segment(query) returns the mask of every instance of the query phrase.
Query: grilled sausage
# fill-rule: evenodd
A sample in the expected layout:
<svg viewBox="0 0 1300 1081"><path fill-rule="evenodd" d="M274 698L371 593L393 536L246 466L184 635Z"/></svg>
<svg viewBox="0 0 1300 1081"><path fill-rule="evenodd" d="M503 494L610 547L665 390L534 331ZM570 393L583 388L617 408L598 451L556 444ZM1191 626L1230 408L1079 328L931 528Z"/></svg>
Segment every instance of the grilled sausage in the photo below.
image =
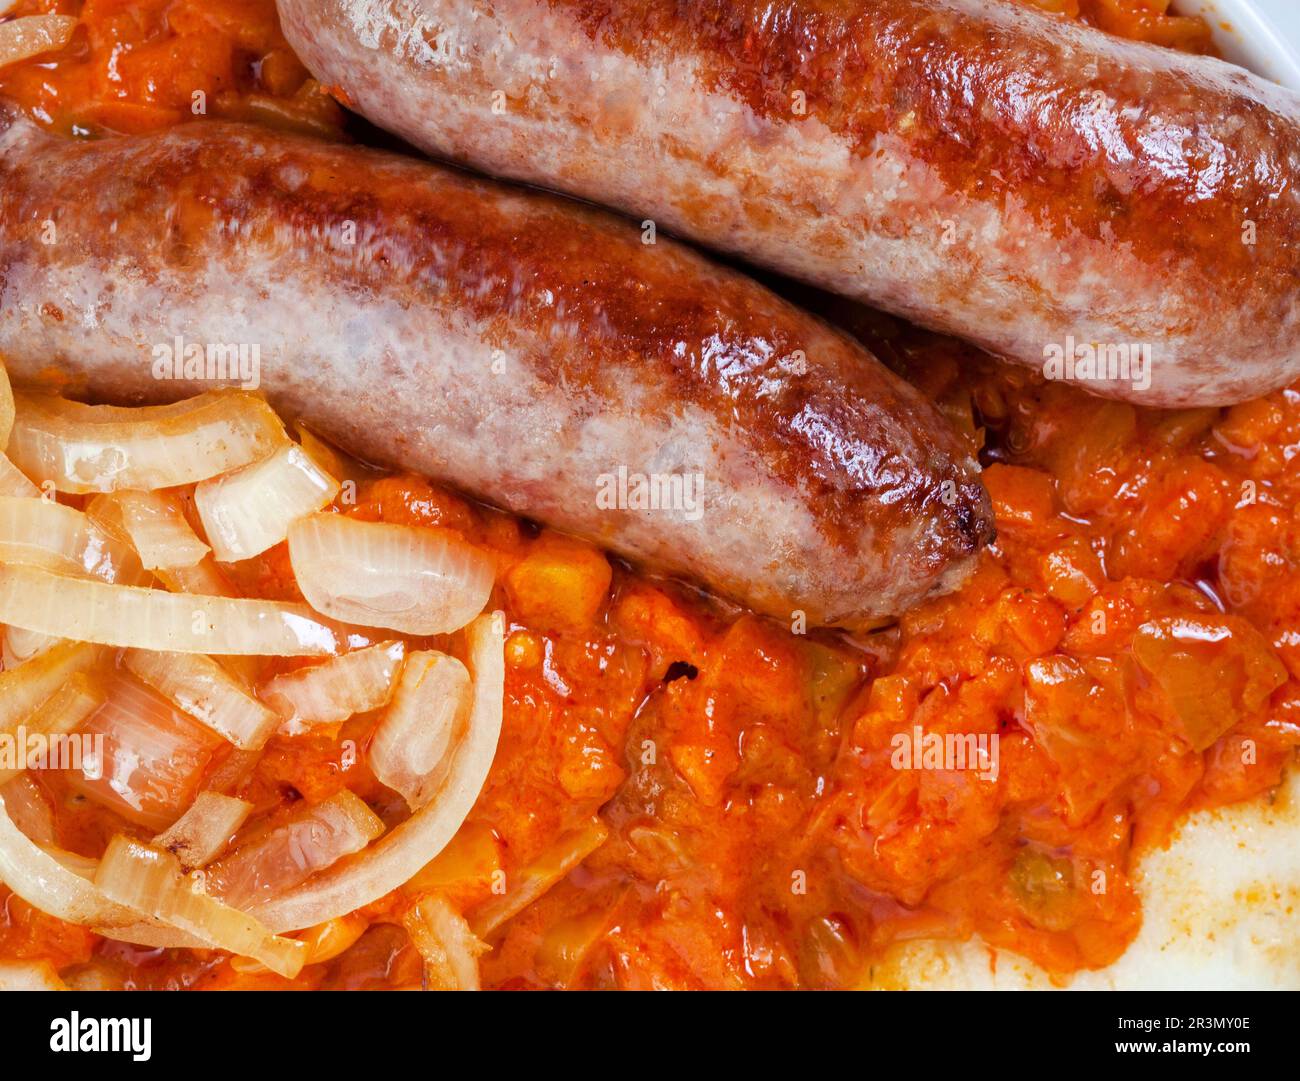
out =
<svg viewBox="0 0 1300 1081"><path fill-rule="evenodd" d="M801 610L811 624L861 625L896 614L929 594L956 586L991 533L991 513L969 448L922 397L847 338L752 281L662 237L653 244L622 220L540 193L516 191L406 157L231 124L201 122L156 135L84 143L58 139L11 112L0 118L0 353L20 381L57 369L72 379L72 391L111 401L167 400L211 386L199 380L171 380L157 350L175 341L258 348L261 386L274 404L362 456L419 471L512 511L592 540L654 570L680 575L781 619Z"/></svg>
<svg viewBox="0 0 1300 1081"><path fill-rule="evenodd" d="M278 0L285 33L311 71L361 114L432 154L623 209L686 236L947 332L1102 393L1154 406L1224 405L1275 389L1300 376L1300 97L1217 60L1124 41L1006 0L293 0Z"/></svg>

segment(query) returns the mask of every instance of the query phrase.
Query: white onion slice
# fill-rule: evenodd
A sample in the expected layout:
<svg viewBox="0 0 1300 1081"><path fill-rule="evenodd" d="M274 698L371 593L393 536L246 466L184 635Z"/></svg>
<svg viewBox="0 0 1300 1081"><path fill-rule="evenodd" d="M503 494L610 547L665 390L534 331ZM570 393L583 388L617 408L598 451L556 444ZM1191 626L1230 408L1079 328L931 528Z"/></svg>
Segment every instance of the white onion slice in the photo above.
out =
<svg viewBox="0 0 1300 1081"><path fill-rule="evenodd" d="M38 498L41 494L40 490L5 454L0 454L0 495L28 498Z"/></svg>
<svg viewBox="0 0 1300 1081"><path fill-rule="evenodd" d="M488 946L476 937L462 916L443 898L436 895L427 895L407 911L403 918L403 924L424 963L424 982L428 990L475 991L480 990L479 956L488 950Z"/></svg>
<svg viewBox="0 0 1300 1081"><path fill-rule="evenodd" d="M169 852L177 858L184 873L204 867L223 852L254 808L249 802L206 790L200 793L186 812L168 829L153 839L153 846Z"/></svg>
<svg viewBox="0 0 1300 1081"><path fill-rule="evenodd" d="M28 567L0 565L0 621L49 635L119 647L217 655L322 656L341 652L339 634L304 605L263 600L204 596L83 580Z"/></svg>
<svg viewBox="0 0 1300 1081"><path fill-rule="evenodd" d="M10 22L0 24L0 69L23 60L61 48L69 41L78 19L67 16L48 14L40 14L17 18Z"/></svg>
<svg viewBox="0 0 1300 1081"><path fill-rule="evenodd" d="M332 501L340 489L339 482L320 468L301 447L289 443L260 462L200 483L195 490L195 503L216 558L224 563L252 558L284 540L293 521L321 509Z"/></svg>
<svg viewBox="0 0 1300 1081"><path fill-rule="evenodd" d="M4 669L10 669L29 660L50 648L61 640L57 637L29 631L22 628L10 626L5 628L2 653Z"/></svg>
<svg viewBox="0 0 1300 1081"><path fill-rule="evenodd" d="M170 592L209 596L234 597L238 594L220 571L214 559L207 557L190 567L158 568L154 573L159 582Z"/></svg>
<svg viewBox="0 0 1300 1081"><path fill-rule="evenodd" d="M110 496L120 507L122 524L145 569L168 568L189 568L200 562L211 550L194 532L175 496L159 491L122 490Z"/></svg>
<svg viewBox="0 0 1300 1081"><path fill-rule="evenodd" d="M155 832L173 823L196 796L204 770L220 743L218 739L160 695L122 673L107 686L105 703L82 724L79 735L90 740L102 736L99 752L83 756L83 770L66 773L69 785L93 801Z"/></svg>
<svg viewBox="0 0 1300 1081"><path fill-rule="evenodd" d="M126 489L150 490L194 483L262 459L288 440L278 417L262 399L238 390L217 390L172 405L129 408L86 405L47 395L15 394L17 413L8 453L20 470L38 482L50 481L58 491L77 493L104 492Z"/></svg>
<svg viewBox="0 0 1300 1081"><path fill-rule="evenodd" d="M23 720L14 734L22 736L24 744L30 736L50 737L68 735L104 703L104 691L82 671L73 674L30 715ZM0 785L4 785L30 767L19 763L11 768L0 768ZM45 768L63 768L54 764L63 760L59 756ZM55 748L47 746L47 756L53 752Z"/></svg>
<svg viewBox="0 0 1300 1081"><path fill-rule="evenodd" d="M0 793L11 820L24 835L39 845L54 845L56 838L55 823L52 805L39 786L28 774L22 774L0 788Z"/></svg>
<svg viewBox="0 0 1300 1081"><path fill-rule="evenodd" d="M0 361L0 450L7 446L15 416L15 404L11 385L6 369ZM7 5L7 0L0 0L0 15Z"/></svg>
<svg viewBox="0 0 1300 1081"><path fill-rule="evenodd" d="M178 860L168 852L119 835L110 840L94 882L104 895L124 906L132 907L207 942L211 947L226 950L237 955L252 957L286 978L293 978L301 969L306 950L302 943L273 935L255 919L194 888L194 883L183 874Z"/></svg>
<svg viewBox="0 0 1300 1081"><path fill-rule="evenodd" d="M211 892L238 908L247 910L301 884L314 874L332 865L345 856L358 852L384 831L383 823L362 800L349 790L345 789L333 796L305 809L289 820L242 844L233 853L209 867L207 876Z"/></svg>
<svg viewBox="0 0 1300 1081"><path fill-rule="evenodd" d="M102 651L93 646L77 642L61 642L48 650L13 669L0 673L0 731L10 730L30 715L76 673L85 671L95 664Z"/></svg>
<svg viewBox="0 0 1300 1081"><path fill-rule="evenodd" d="M372 771L381 782L401 794L414 812L420 809L435 795L449 766L448 751L461 740L468 725L474 698L468 669L456 658L434 651L413 651L403 668L393 700L375 732L367 757Z"/></svg>
<svg viewBox="0 0 1300 1081"><path fill-rule="evenodd" d="M299 669L273 677L259 689L259 696L287 722L282 730L289 734L298 734L313 725L339 723L358 713L368 712L383 706L391 699L405 653L405 643L392 641L344 654L321 664Z"/></svg>
<svg viewBox="0 0 1300 1081"><path fill-rule="evenodd" d="M333 618L366 626L384 627L415 635L432 635L458 630L481 612L488 600L495 575L491 558L448 531L359 520L322 512L293 522L288 534L290 558L298 584L311 607Z"/></svg>
<svg viewBox="0 0 1300 1081"><path fill-rule="evenodd" d="M466 630L467 662L474 683L474 701L468 733L453 753L451 767L438 794L421 809L361 853L320 874L285 895L254 910L269 927L282 931L313 926L363 907L402 885L438 854L459 829L481 792L494 758L502 724L504 693L504 613L497 612L477 618Z"/></svg>
<svg viewBox="0 0 1300 1081"><path fill-rule="evenodd" d="M102 926L106 928L130 925L141 921L140 914L113 903L92 884L68 868L18 829L7 810L9 791L0 793L0 881L26 901L47 914L74 924Z"/></svg>
<svg viewBox="0 0 1300 1081"><path fill-rule="evenodd" d="M514 875L509 892L491 898L474 908L469 915L470 924L476 934L486 939L499 927L536 901L605 842L609 835L609 829L598 816L593 816L584 826L564 834L521 871Z"/></svg>
<svg viewBox="0 0 1300 1081"><path fill-rule="evenodd" d="M300 423L295 423L294 428L302 448L317 466L327 474L341 481L351 481L354 486L366 479L377 475L374 470L316 435Z"/></svg>
<svg viewBox="0 0 1300 1081"><path fill-rule="evenodd" d="M131 649L124 654L123 663L128 670L170 700L186 713L240 749L257 749L264 745L279 723L278 715L252 697L227 670L209 657L198 654L170 653Z"/></svg>
<svg viewBox="0 0 1300 1081"><path fill-rule="evenodd" d="M38 567L66 574L86 575L114 583L123 572L138 574L138 565L133 553L102 530L90 517L78 510L52 501L0 495L0 561Z"/></svg>

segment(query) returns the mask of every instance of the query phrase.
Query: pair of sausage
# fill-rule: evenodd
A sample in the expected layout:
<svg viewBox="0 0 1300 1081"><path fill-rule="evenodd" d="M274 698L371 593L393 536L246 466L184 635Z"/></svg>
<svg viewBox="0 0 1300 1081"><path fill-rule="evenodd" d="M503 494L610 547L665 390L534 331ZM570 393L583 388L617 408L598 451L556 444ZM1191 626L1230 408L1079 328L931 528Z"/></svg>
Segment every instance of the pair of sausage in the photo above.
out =
<svg viewBox="0 0 1300 1081"><path fill-rule="evenodd" d="M780 619L856 627L887 617L959 582L992 532L992 516L970 451L926 401L854 342L749 279L629 222L543 194L517 191L410 158L232 124L200 122L152 136L75 142L49 135L15 112L0 110L0 352L17 381L38 381L53 369L72 379L72 392L108 401L161 401L211 387L156 361L176 340L259 358L258 382L275 406L362 456L422 472L520 514L585 537L655 570L683 576Z"/></svg>
<svg viewBox="0 0 1300 1081"><path fill-rule="evenodd" d="M1300 97L1217 60L1129 42L1006 0L277 0L286 35L312 72L367 118L431 154L617 207L710 246L955 335L1101 393L1156 407L1224 405L1264 393L1300 377Z"/></svg>

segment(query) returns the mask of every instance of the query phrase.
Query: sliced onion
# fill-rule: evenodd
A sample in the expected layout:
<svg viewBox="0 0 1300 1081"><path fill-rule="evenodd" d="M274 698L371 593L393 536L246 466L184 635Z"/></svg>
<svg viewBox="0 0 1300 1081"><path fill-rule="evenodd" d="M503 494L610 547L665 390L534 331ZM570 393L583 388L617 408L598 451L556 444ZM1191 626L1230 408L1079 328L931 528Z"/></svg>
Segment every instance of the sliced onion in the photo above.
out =
<svg viewBox="0 0 1300 1081"><path fill-rule="evenodd" d="M59 638L11 626L5 628L3 646L3 668L10 669L27 661L50 648L59 642Z"/></svg>
<svg viewBox="0 0 1300 1081"><path fill-rule="evenodd" d="M351 481L355 486L368 477L373 477L376 473L364 464L320 438L299 422L293 426L302 449L320 469L330 476L341 481Z"/></svg>
<svg viewBox="0 0 1300 1081"><path fill-rule="evenodd" d="M336 654L344 647L338 632L301 604L262 600L192 595L79 579L29 567L0 565L0 621L53 636L120 647L217 655L315 656Z"/></svg>
<svg viewBox="0 0 1300 1081"><path fill-rule="evenodd" d="M67 735L79 726L104 703L104 690L83 671L73 674L48 698L10 734L18 736L18 742L25 748L28 736L52 737ZM18 764L11 768L0 768L0 785L4 785L29 767ZM46 768L62 768L50 761Z"/></svg>
<svg viewBox="0 0 1300 1081"><path fill-rule="evenodd" d="M240 749L257 749L264 745L279 723L278 715L252 697L227 670L209 657L197 654L166 653L132 649L126 652L122 660L126 668L193 718Z"/></svg>
<svg viewBox="0 0 1300 1081"><path fill-rule="evenodd" d="M50 649L13 669L0 673L0 731L10 730L30 715L76 673L84 672L97 662L102 651L93 646L77 642L61 642Z"/></svg>
<svg viewBox="0 0 1300 1081"><path fill-rule="evenodd" d="M209 868L208 879L212 892L238 908L249 909L303 883L315 873L332 865L345 856L358 852L384 831L383 823L358 796L345 789L333 796L300 812L287 822L269 829L261 836L248 841Z"/></svg>
<svg viewBox="0 0 1300 1081"><path fill-rule="evenodd" d="M363 914L354 912L306 930L296 937L303 942L308 951L307 964L317 964L331 960L340 955L352 946L370 926L370 920Z"/></svg>
<svg viewBox="0 0 1300 1081"><path fill-rule="evenodd" d="M70 787L131 821L156 831L171 825L195 798L205 768L219 745L217 738L161 696L122 673L107 686L105 704L87 719L79 731L84 738L102 737L102 754L83 756L83 770L67 773Z"/></svg>
<svg viewBox="0 0 1300 1081"><path fill-rule="evenodd" d="M596 816L582 827L565 834L514 877L512 887L506 894L494 897L477 906L469 915L471 927L478 936L486 939L498 928L537 900L605 842L609 834L608 827Z"/></svg>
<svg viewBox="0 0 1300 1081"><path fill-rule="evenodd" d="M491 558L448 531L359 520L322 512L294 522L288 534L290 559L300 590L314 609L337 619L366 626L386 627L414 635L431 635L458 630L481 612L488 600L495 576Z"/></svg>
<svg viewBox="0 0 1300 1081"><path fill-rule="evenodd" d="M370 746L368 761L373 773L382 783L400 793L414 812L420 809L437 793L450 764L449 751L464 738L473 705L473 690L467 668L453 657L434 651L416 651L407 660L392 701L376 731Z"/></svg>
<svg viewBox="0 0 1300 1081"><path fill-rule="evenodd" d="M15 799L16 785L25 778L19 778L0 789L0 879L16 894L41 911L67 922L93 927L99 934L152 946L185 948L204 947L206 943L174 929L162 925L109 899L93 884L66 865L67 854L44 848L21 830L10 813L21 814L21 805L11 809L10 801Z"/></svg>
<svg viewBox="0 0 1300 1081"><path fill-rule="evenodd" d="M407 911L402 920L411 940L424 961L424 981L427 989L451 991L480 991L479 956L489 948L476 937L462 916L444 899L436 895L427 895Z"/></svg>
<svg viewBox="0 0 1300 1081"><path fill-rule="evenodd" d="M219 561L232 562L250 558L283 541L292 522L329 504L340 490L339 482L320 468L301 447L289 443L260 462L200 483L195 490L195 503L216 557Z"/></svg>
<svg viewBox="0 0 1300 1081"><path fill-rule="evenodd" d="M0 69L26 59L62 48L70 39L77 22L77 18L48 14L41 14L18 18L6 23L0 23Z"/></svg>
<svg viewBox="0 0 1300 1081"><path fill-rule="evenodd" d="M138 563L130 550L105 533L90 517L78 510L47 500L0 495L0 561L44 568L66 574L93 576L107 582L116 582L122 573L137 573Z"/></svg>
<svg viewBox="0 0 1300 1081"><path fill-rule="evenodd" d="M384 706L391 698L405 654L405 643L392 641L348 653L319 664L275 676L259 689L259 696L287 722L283 730L288 734L298 734L313 725L339 723L358 713L367 712Z"/></svg>
<svg viewBox="0 0 1300 1081"><path fill-rule="evenodd" d="M41 494L40 489L24 474L13 463L6 455L0 453L0 495L28 498L38 498Z"/></svg>
<svg viewBox="0 0 1300 1081"><path fill-rule="evenodd" d="M204 867L223 852L253 809L250 803L211 791L200 793L186 812L168 829L154 838L152 845L169 852L177 858L184 873Z"/></svg>
<svg viewBox="0 0 1300 1081"><path fill-rule="evenodd" d="M53 845L56 838L54 815L52 805L35 781L28 774L22 774L0 788L0 795L12 821L25 836L36 843L44 846Z"/></svg>
<svg viewBox="0 0 1300 1081"><path fill-rule="evenodd" d="M10 381L4 365L0 361L0 450L7 445L13 425L15 414L15 404ZM3 14L8 0L0 0L0 14Z"/></svg>
<svg viewBox="0 0 1300 1081"><path fill-rule="evenodd" d="M98 868L98 860L52 846L44 846L49 855L53 858L62 866L88 881L92 881Z"/></svg>
<svg viewBox="0 0 1300 1081"><path fill-rule="evenodd" d="M141 915L112 902L91 883L66 867L51 854L26 836L18 829L7 810L10 788L0 792L0 880L24 900L47 914L74 924L112 927L133 925L141 921Z"/></svg>
<svg viewBox="0 0 1300 1081"><path fill-rule="evenodd" d="M108 497L118 502L124 528L145 569L193 567L212 550L195 533L189 524L179 503L173 495L158 491L123 490Z"/></svg>
<svg viewBox="0 0 1300 1081"><path fill-rule="evenodd" d="M301 943L274 935L255 919L194 888L194 884L182 872L179 861L168 852L119 835L109 842L94 882L104 895L121 904L134 908L207 942L211 947L226 950L234 954L252 957L286 978L292 978L300 972L306 951Z"/></svg>
<svg viewBox="0 0 1300 1081"><path fill-rule="evenodd" d="M155 575L160 583L171 592L209 596L234 597L238 595L229 582L222 574L213 558L208 557L189 567L160 568L155 571Z"/></svg>
<svg viewBox="0 0 1300 1081"><path fill-rule="evenodd" d="M450 769L439 792L421 809L361 853L316 876L281 897L255 909L267 925L282 931L316 925L363 907L402 885L440 852L464 822L483 788L494 758L502 724L504 693L504 613L497 612L477 618L466 630L467 662L474 683L474 701L469 727L462 742L454 750Z"/></svg>
<svg viewBox="0 0 1300 1081"><path fill-rule="evenodd" d="M172 405L129 408L87 405L47 395L15 394L17 412L8 455L24 473L40 482L49 480L59 492L86 493L132 489L151 490L193 483L261 460L288 440L278 417L262 399L240 390L217 390Z"/></svg>

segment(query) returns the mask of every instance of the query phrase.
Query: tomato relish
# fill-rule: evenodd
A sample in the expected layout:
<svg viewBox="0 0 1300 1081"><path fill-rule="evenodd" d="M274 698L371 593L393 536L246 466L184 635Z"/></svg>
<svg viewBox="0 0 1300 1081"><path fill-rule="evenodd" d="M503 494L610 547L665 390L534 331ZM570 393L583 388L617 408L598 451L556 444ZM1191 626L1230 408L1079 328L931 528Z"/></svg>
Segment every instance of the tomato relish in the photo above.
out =
<svg viewBox="0 0 1300 1081"><path fill-rule="evenodd" d="M0 959L47 959L75 986L80 971L116 987L418 987L421 963L401 916L428 893L446 898L493 949L480 960L485 987L850 987L890 943L921 937L983 940L1029 958L1057 977L1114 962L1136 935L1142 916L1134 869L1188 811L1265 797L1279 785L1300 741L1300 383L1234 408L1157 412L1099 399L987 359L952 341L875 318L857 328L876 352L933 398L981 455L1000 534L962 590L911 611L895 626L857 639L760 619L615 563L594 547L497 512L414 476L362 471L334 504L342 515L455 530L494 555L498 574L491 604L507 612L505 726L486 788L453 842L399 892L309 933L318 960L291 981L216 951L142 949L49 918L0 887ZM83 18L69 48L0 73L0 91L65 133L144 132L199 115L232 116L338 133L343 117L285 47L269 0L22 0L14 12L59 11ZM333 729L273 738L236 793L270 821L348 789L372 804L390 797L353 749L369 740L376 718L364 713ZM1203 23L1165 17L1161 0L1031 0L1113 31L1191 49L1208 49ZM93 856L124 823L44 770L38 788L53 808L60 847ZM224 569L234 590L247 596L300 600L284 546ZM897 754L934 736L980 740L979 768L896 769Z"/></svg>

